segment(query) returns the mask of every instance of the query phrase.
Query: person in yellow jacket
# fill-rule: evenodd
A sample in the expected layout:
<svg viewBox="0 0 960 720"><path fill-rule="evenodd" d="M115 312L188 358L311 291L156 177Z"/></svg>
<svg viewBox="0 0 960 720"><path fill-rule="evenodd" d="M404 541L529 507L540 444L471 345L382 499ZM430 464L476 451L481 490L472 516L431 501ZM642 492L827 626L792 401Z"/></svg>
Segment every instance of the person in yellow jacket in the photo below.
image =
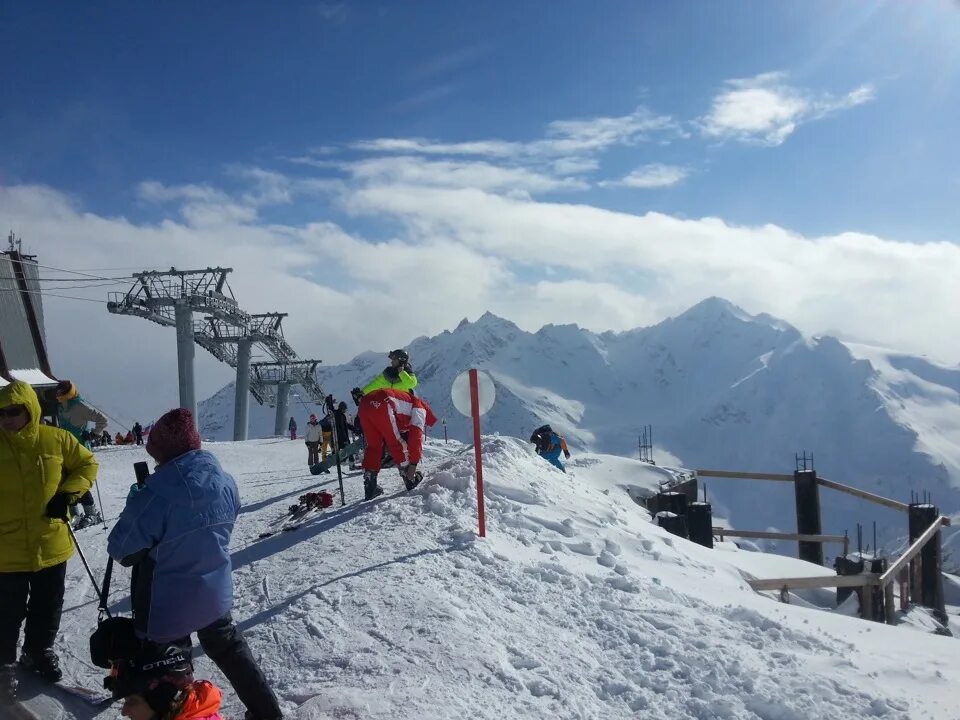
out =
<svg viewBox="0 0 960 720"><path fill-rule="evenodd" d="M68 507L91 488L96 479L97 465L92 454L68 431L41 424L41 408L36 392L29 384L18 381L0 388L0 696L13 697L16 691L15 659L21 624L27 619L20 666L54 683L63 676L53 646L61 619L67 561L74 551L67 525L69 515Z"/></svg>
<svg viewBox="0 0 960 720"><path fill-rule="evenodd" d="M398 349L390 352L388 356L391 364L386 368L362 389L363 395L381 389L391 389L410 392L417 386L417 378L409 363L409 354L404 350Z"/></svg>

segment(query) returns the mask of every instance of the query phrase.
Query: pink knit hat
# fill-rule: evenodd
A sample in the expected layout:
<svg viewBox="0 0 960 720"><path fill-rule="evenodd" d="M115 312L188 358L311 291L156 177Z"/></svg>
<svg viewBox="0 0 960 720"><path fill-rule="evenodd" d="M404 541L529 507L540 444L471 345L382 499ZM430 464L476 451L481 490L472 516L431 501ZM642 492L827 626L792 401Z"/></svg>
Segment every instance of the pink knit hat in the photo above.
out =
<svg viewBox="0 0 960 720"><path fill-rule="evenodd" d="M147 451L159 464L163 464L189 451L200 449L201 445L201 439L197 430L192 413L188 409L181 408L168 411L154 423L149 433L146 447Z"/></svg>

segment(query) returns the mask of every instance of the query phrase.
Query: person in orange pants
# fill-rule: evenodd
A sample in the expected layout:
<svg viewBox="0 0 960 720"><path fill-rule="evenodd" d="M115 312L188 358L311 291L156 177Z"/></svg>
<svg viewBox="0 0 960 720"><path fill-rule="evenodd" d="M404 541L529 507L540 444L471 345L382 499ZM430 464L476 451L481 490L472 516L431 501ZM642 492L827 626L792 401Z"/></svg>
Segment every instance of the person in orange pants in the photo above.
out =
<svg viewBox="0 0 960 720"><path fill-rule="evenodd" d="M366 447L363 459L365 500L369 500L383 493L383 489L377 484L377 475L380 469L384 444L399 469L407 490L412 490L419 481L417 470L422 454L422 445L425 428L435 424L436 418L428 404L421 398L405 391L392 389L379 389L364 395L357 410L366 442Z"/></svg>

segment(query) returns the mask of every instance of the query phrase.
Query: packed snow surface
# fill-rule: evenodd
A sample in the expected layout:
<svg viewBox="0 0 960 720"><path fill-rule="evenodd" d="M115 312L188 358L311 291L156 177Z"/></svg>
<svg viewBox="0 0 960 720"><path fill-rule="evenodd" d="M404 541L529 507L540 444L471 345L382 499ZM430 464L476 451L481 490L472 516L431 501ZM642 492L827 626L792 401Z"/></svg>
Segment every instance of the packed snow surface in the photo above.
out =
<svg viewBox="0 0 960 720"><path fill-rule="evenodd" d="M474 449L456 442L429 441L423 466L426 480L413 493L404 493L395 469L380 473L386 495L364 504L359 473L344 476L347 503L313 515L299 529L258 540L259 533L277 527L288 506L309 489L337 489L336 475L309 476L303 443L277 439L208 444L237 481L245 504L234 531L235 615L291 718L438 719L455 718L649 718L655 720L849 720L853 718L956 720L960 693L956 640L772 600L749 589L742 573L760 577L826 572L795 560L740 551L728 542L712 551L665 533L629 498L628 489L653 489L672 471L598 453L575 455L566 475L548 465L515 437L487 436L483 440L487 538L477 538ZM97 619L94 593L77 558L70 562L64 618L58 645L68 678L97 686L102 673L87 661L87 637ZM133 478L132 463L148 458L141 448L99 450L100 486L109 520L116 519ZM105 565L105 530L98 526L78 533L89 562L100 575ZM230 688L206 657L197 659L197 676L210 677L225 691L225 718L237 720L244 714ZM116 718L118 704L97 712L72 697L54 695L65 707L64 718ZM115 574L111 598L119 609L128 608L126 570Z"/></svg>

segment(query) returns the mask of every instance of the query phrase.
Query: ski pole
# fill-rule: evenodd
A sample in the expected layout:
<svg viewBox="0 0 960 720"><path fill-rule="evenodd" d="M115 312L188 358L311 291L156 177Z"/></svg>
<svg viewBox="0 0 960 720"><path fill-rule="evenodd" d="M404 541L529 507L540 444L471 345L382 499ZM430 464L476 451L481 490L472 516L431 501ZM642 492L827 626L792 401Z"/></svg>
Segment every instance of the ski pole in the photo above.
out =
<svg viewBox="0 0 960 720"><path fill-rule="evenodd" d="M107 529L107 526L105 514L105 509L102 500L99 483L94 483L97 494L98 501L100 508L101 519L103 524L104 529Z"/></svg>
<svg viewBox="0 0 960 720"><path fill-rule="evenodd" d="M105 608L107 603L98 584L82 551L81 547L69 522L67 520L65 524L76 548L79 556L101 603L101 606Z"/></svg>

